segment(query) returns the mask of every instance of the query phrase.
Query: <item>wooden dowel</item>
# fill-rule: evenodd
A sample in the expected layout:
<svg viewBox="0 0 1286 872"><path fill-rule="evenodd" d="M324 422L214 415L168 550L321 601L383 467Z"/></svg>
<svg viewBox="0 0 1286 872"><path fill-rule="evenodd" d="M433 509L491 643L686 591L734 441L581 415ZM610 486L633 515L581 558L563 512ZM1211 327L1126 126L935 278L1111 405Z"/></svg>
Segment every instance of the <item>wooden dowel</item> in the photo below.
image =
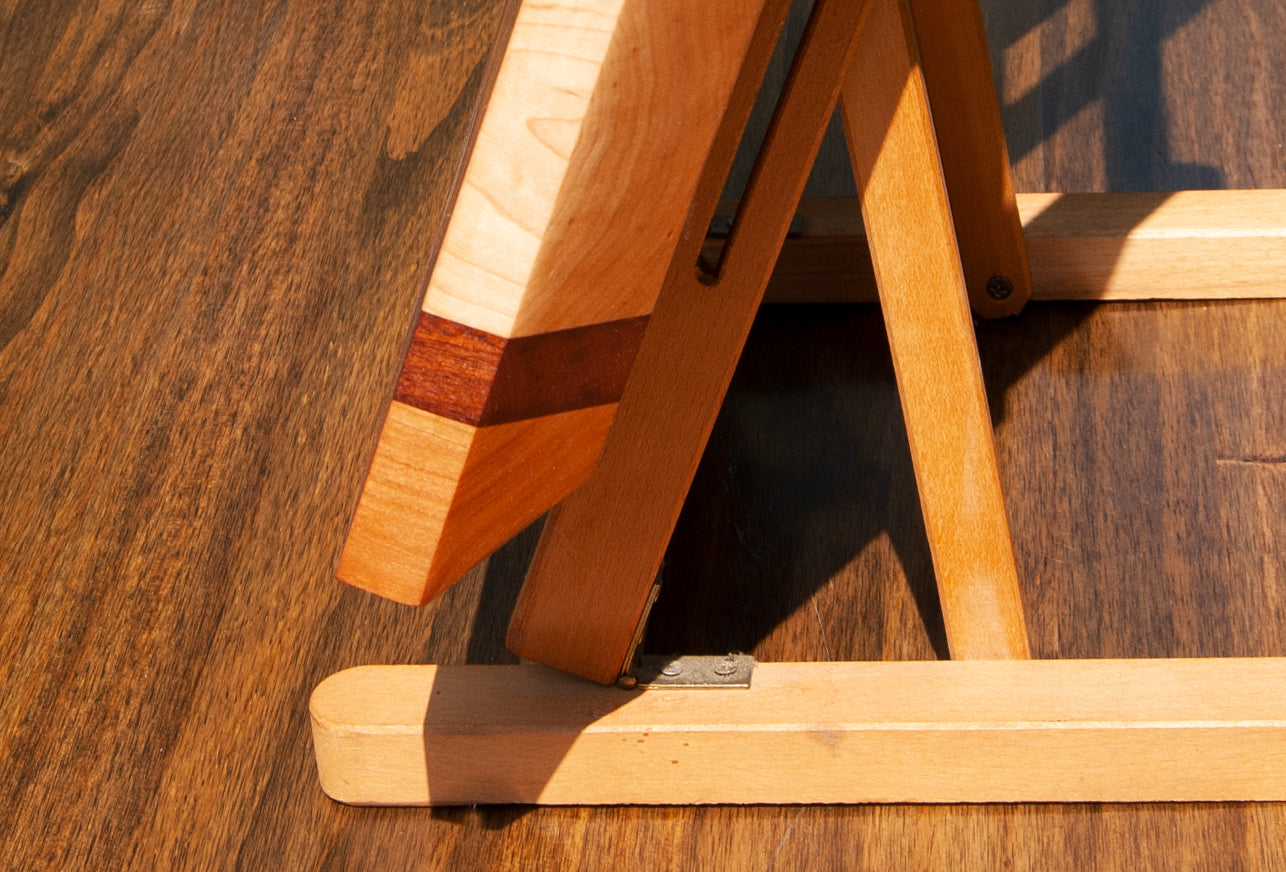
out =
<svg viewBox="0 0 1286 872"><path fill-rule="evenodd" d="M950 652L953 658L1018 658L1029 654L1014 557L996 463L990 419L959 258L926 95L904 3L899 0L872 0L872 11L842 91L842 114L862 205L936 575Z"/></svg>

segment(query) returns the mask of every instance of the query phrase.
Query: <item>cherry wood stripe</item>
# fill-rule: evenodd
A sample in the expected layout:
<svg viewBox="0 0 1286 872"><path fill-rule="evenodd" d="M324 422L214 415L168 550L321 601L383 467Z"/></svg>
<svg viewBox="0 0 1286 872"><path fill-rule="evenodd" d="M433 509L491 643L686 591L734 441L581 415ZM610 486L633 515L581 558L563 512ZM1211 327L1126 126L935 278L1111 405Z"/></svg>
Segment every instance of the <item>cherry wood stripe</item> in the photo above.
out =
<svg viewBox="0 0 1286 872"><path fill-rule="evenodd" d="M395 393L395 400L474 427L495 425L619 402L649 318L644 316L507 339L425 312L421 314Z"/></svg>

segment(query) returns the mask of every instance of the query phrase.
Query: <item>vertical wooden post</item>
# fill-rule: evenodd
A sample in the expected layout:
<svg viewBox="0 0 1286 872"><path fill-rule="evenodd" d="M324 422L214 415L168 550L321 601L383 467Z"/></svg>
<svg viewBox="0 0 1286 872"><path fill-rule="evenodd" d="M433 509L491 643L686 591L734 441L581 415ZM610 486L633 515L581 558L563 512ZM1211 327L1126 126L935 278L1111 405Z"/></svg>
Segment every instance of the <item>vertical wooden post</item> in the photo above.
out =
<svg viewBox="0 0 1286 872"><path fill-rule="evenodd" d="M990 418L929 104L905 0L871 0L872 10L841 93L842 114L859 191L936 573L952 658L1015 658L1029 656L1014 557L995 458Z"/></svg>

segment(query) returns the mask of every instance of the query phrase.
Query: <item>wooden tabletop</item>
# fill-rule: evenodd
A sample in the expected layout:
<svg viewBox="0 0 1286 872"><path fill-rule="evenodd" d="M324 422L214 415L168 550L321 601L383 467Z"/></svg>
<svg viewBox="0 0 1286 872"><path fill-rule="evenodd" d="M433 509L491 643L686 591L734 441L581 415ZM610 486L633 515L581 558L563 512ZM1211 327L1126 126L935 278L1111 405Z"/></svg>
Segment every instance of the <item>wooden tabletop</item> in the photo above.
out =
<svg viewBox="0 0 1286 872"><path fill-rule="evenodd" d="M473 124L482 69L507 10L487 0L379 0L100 4L70 0L0 8L0 822L0 866L17 869L792 868L1286 869L1284 805L361 809L333 804L317 788L306 708L310 690L328 673L357 663L506 662L504 627L537 531L526 532L421 611L379 600L332 579ZM978 326L1033 647L1041 657L1286 655L1286 302L1210 304L1033 304L1020 318ZM929 658L945 651L907 449L879 315L871 306L793 307L764 309L672 546L647 646L656 651L752 651L762 659ZM1186 187L1286 187L1286 9L1274 0L1054 0L1025 4L984 2L1019 190L1164 190Z"/></svg>

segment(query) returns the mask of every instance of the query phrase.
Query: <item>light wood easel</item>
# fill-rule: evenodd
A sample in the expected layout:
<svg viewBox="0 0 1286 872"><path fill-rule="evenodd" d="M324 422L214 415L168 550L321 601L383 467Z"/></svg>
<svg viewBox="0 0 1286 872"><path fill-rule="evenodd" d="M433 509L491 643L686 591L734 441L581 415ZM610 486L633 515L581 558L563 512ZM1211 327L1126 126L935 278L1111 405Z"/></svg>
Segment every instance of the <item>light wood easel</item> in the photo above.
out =
<svg viewBox="0 0 1286 872"><path fill-rule="evenodd" d="M1286 660L1031 661L970 311L990 317L1015 313L1033 293L1023 226L1012 188L976 0L818 0L731 234L713 266L697 267L722 184L787 5L783 0L744 2L751 23L706 34L741 48L734 75L724 77L724 111L709 129L700 161L688 160L694 196L667 233L678 240L619 403L592 476L553 509L513 617L508 645L536 665L496 667L379 666L348 670L323 681L312 698L314 734L323 789L337 800L360 804L552 803L724 803L1286 799ZM628 674L664 549L780 250L835 100L839 99L893 358L953 661L945 663L760 664L748 688L635 689ZM381 589L374 508L360 509L345 557L370 587L414 603L440 588L436 559L400 559L397 584ZM1213 237L1244 194L1204 199L1191 235ZM1279 235L1259 238L1267 276L1286 259ZM468 432L460 466L468 469L489 437ZM1084 226L1059 248L1092 261ZM645 18L650 0L626 0L623 8ZM388 425L371 477L388 454ZM468 426L487 433L482 414Z"/></svg>

